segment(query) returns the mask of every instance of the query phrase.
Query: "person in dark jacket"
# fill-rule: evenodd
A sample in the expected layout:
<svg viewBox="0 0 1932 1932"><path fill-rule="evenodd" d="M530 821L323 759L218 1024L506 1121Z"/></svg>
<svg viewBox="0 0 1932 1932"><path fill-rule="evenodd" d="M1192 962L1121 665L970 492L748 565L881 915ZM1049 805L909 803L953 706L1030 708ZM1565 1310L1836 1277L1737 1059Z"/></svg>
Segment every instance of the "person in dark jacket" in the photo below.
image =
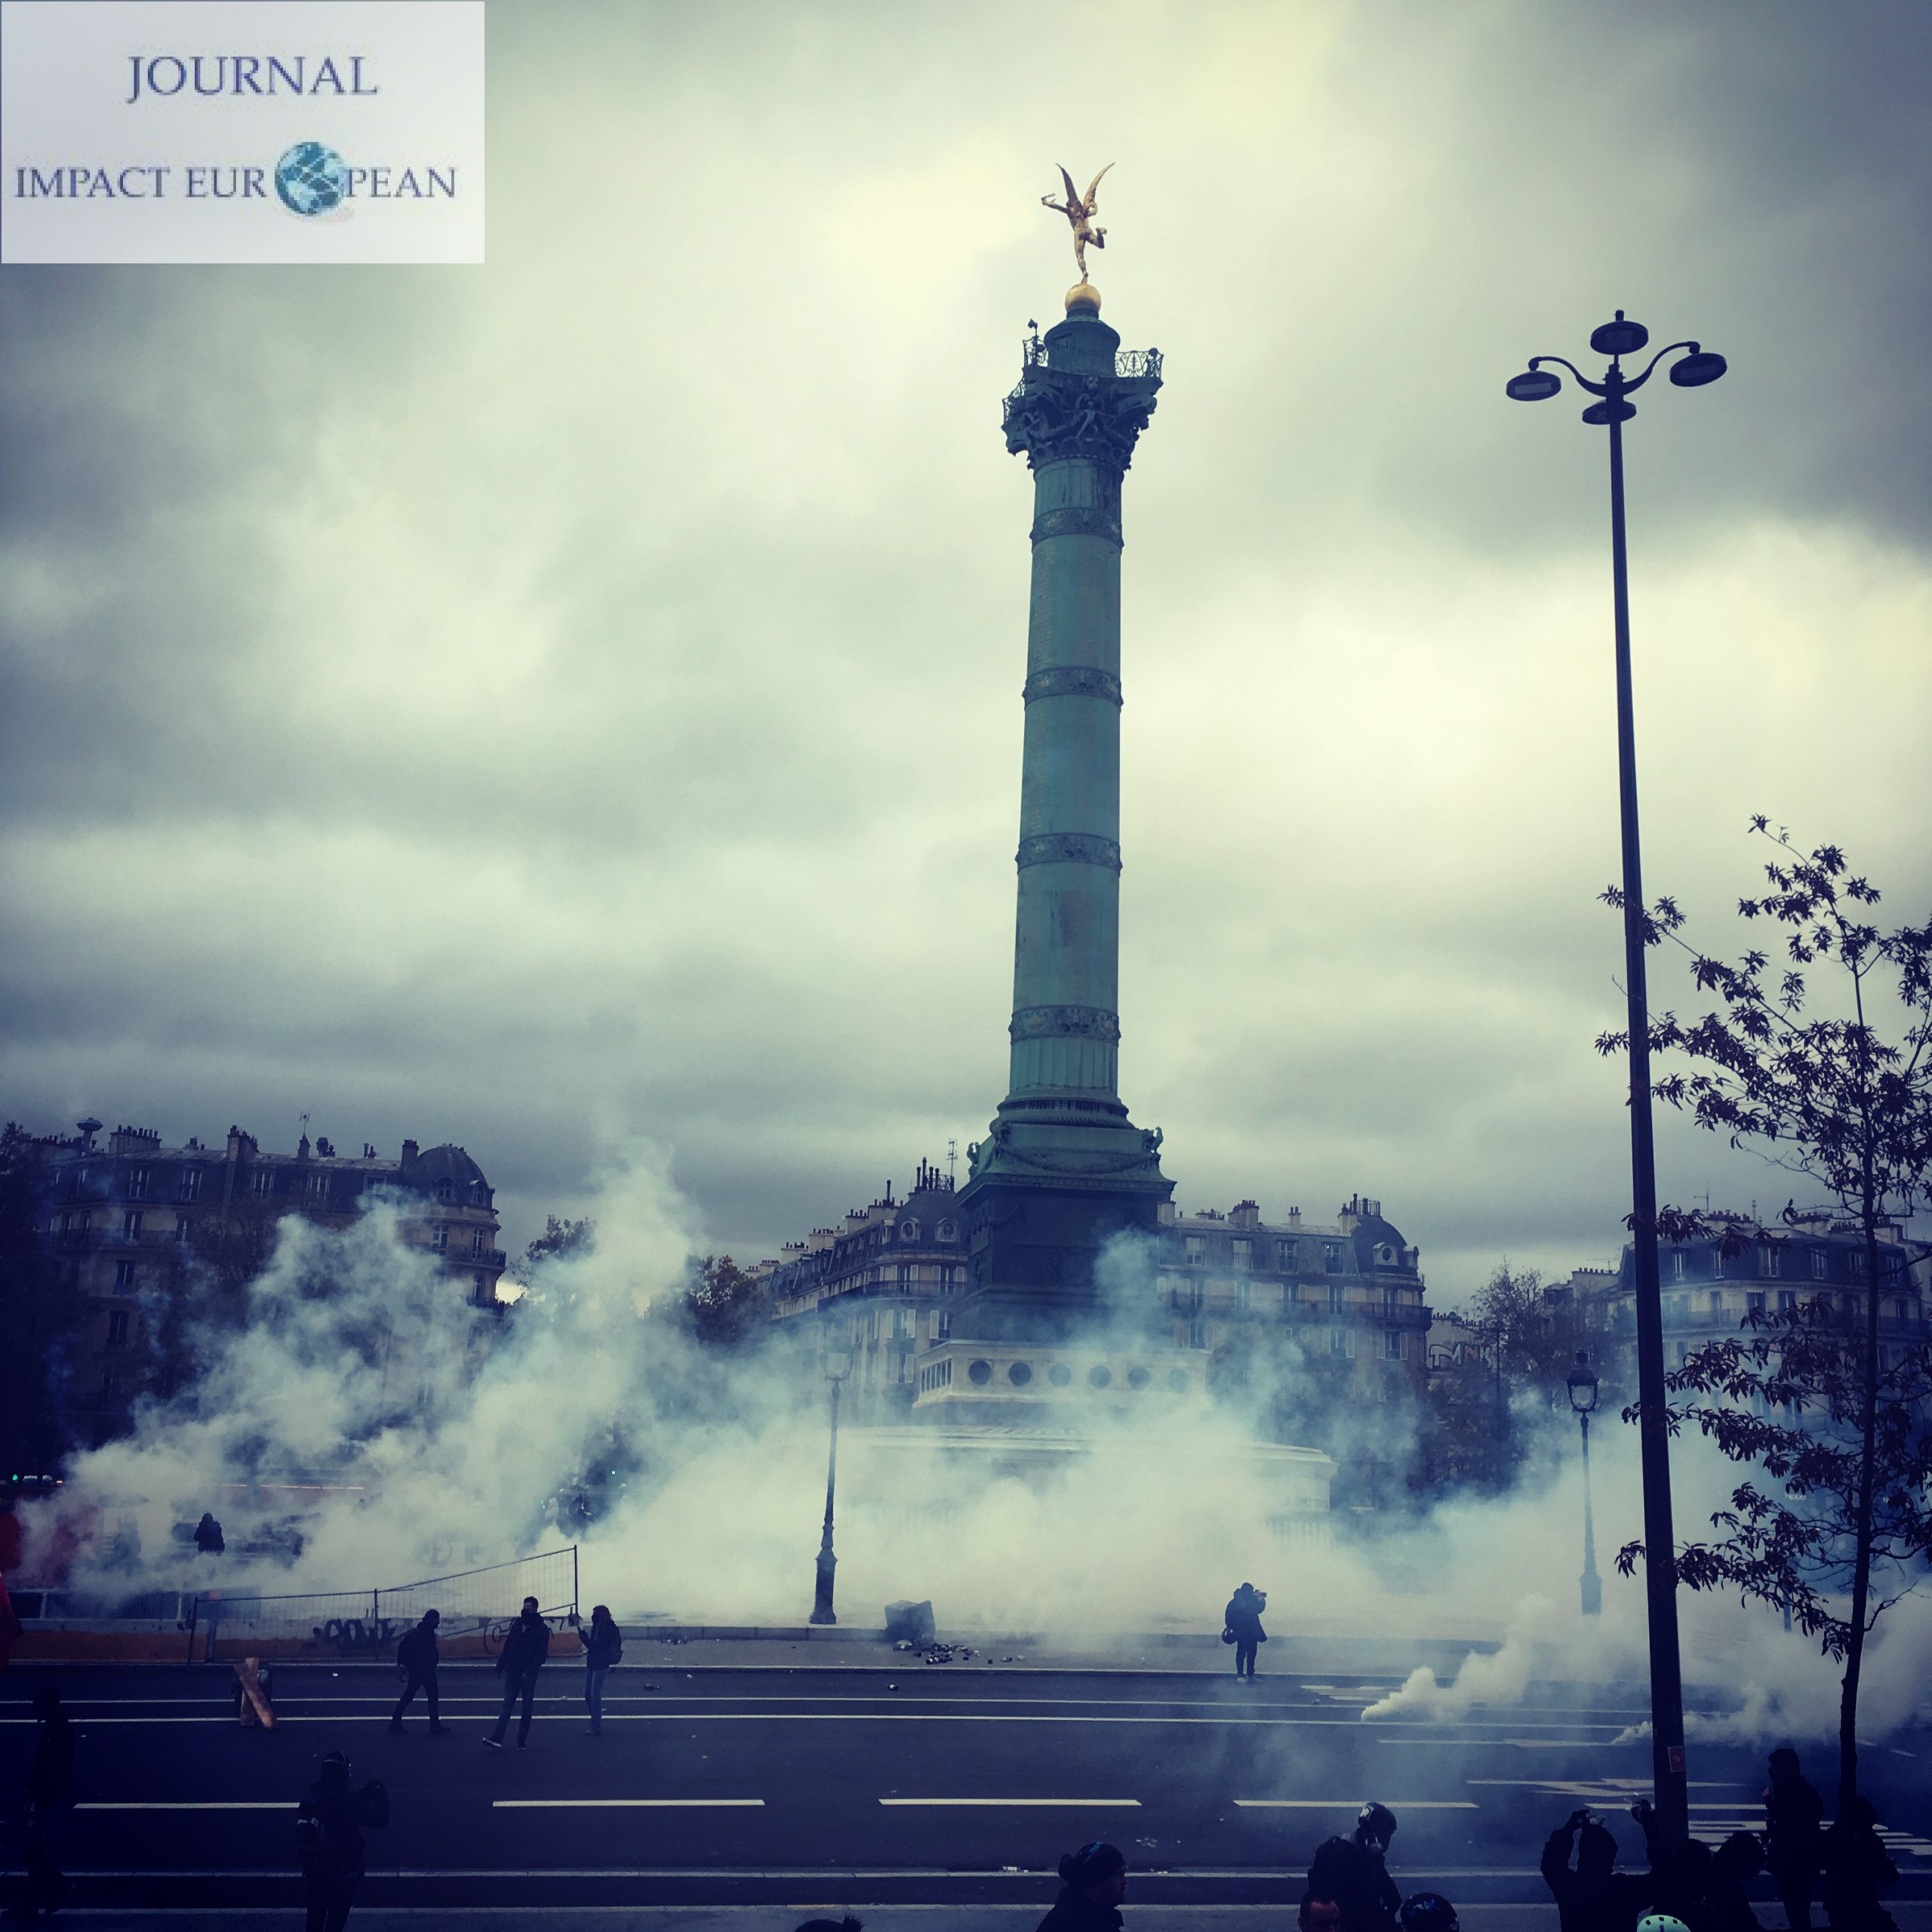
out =
<svg viewBox="0 0 1932 1932"><path fill-rule="evenodd" d="M225 1543L221 1526L211 1513L204 1512L194 1532L193 1540L198 1552L205 1555L224 1553Z"/></svg>
<svg viewBox="0 0 1932 1932"><path fill-rule="evenodd" d="M606 1605L593 1607L591 1626L583 1638L585 1669L585 1700L589 1711L590 1735L601 1734L603 1687L611 1670L622 1657L621 1634Z"/></svg>
<svg viewBox="0 0 1932 1932"><path fill-rule="evenodd" d="M431 1735L447 1735L448 1728L439 1721L438 1675L440 1652L436 1634L440 1622L439 1612L433 1607L426 1611L418 1624L405 1634L398 1644L396 1663L405 1680L405 1687L392 1715L389 1730L399 1734L404 1729L403 1715L420 1688L426 1696Z"/></svg>
<svg viewBox="0 0 1932 1932"><path fill-rule="evenodd" d="M358 1791L350 1788L350 1763L344 1752L332 1750L321 1759L318 1777L298 1804L295 1830L306 1908L306 1932L343 1932L365 1870L364 1829L386 1826L389 1815L387 1791L377 1780L368 1780Z"/></svg>
<svg viewBox="0 0 1932 1932"><path fill-rule="evenodd" d="M1096 1841L1075 1852L1063 1854L1057 1867L1063 1886L1053 1907L1039 1923L1035 1932L1118 1932L1124 1921L1118 1907L1127 1895L1126 1863L1123 1853L1109 1842Z"/></svg>
<svg viewBox="0 0 1932 1932"><path fill-rule="evenodd" d="M1307 1890L1315 1897L1334 1900L1341 1909L1343 1932L1396 1932L1401 1902L1400 1894L1386 1868L1386 1854L1397 1825L1393 1813L1377 1802L1363 1806L1352 1835L1328 1838L1317 1850L1307 1875Z"/></svg>
<svg viewBox="0 0 1932 1932"><path fill-rule="evenodd" d="M1651 1889L1647 1878L1615 1872L1617 1845L1610 1831L1581 1807L1548 1836L1543 1850L1540 1869L1559 1911L1560 1932L1632 1932L1638 1918L1647 1909ZM1574 1871L1571 1863L1573 1842L1575 1861Z"/></svg>
<svg viewBox="0 0 1932 1932"><path fill-rule="evenodd" d="M35 1687L32 1706L37 1727L34 1748L25 1788L26 1883L21 1917L56 1912L65 1894L67 1884L58 1863L59 1838L70 1804L75 1743L74 1728L61 1706L59 1688L44 1684Z"/></svg>
<svg viewBox="0 0 1932 1932"><path fill-rule="evenodd" d="M1877 1814L1871 1802L1862 1797L1853 1797L1822 1838L1823 1901L1832 1932L1896 1932L1896 1921L1878 1900L1880 1890L1897 1883L1900 1872L1877 1833Z"/></svg>
<svg viewBox="0 0 1932 1932"><path fill-rule="evenodd" d="M538 1672L548 1656L550 1635L549 1626L539 1612L538 1600L534 1596L524 1599L519 1618L511 1626L495 1667L504 1680L505 1690L502 1708L494 1731L483 1741L486 1748L502 1749L513 1709L521 1697L521 1704L516 1748L525 1749L532 1720L534 1692Z"/></svg>
<svg viewBox="0 0 1932 1932"><path fill-rule="evenodd" d="M1234 1634L1235 1653L1235 1669L1238 1678L1244 1675L1252 1680L1259 1644L1267 1641L1260 1620L1266 1597L1249 1583L1243 1581L1229 1601L1224 1613L1224 1627Z"/></svg>
<svg viewBox="0 0 1932 1932"><path fill-rule="evenodd" d="M1763 1932L1763 1928L1749 1901L1749 1882L1765 1868L1764 1845L1756 1833L1740 1830L1729 1835L1712 1855L1706 1890L1706 1932Z"/></svg>
<svg viewBox="0 0 1932 1932"><path fill-rule="evenodd" d="M1818 1792L1801 1774L1798 1754L1789 1746L1772 1751L1768 1761L1769 1782L1763 1796L1766 1820L1764 1835L1765 1861L1776 1884L1790 1932L1811 1932L1811 1909L1820 1874L1823 1803Z"/></svg>

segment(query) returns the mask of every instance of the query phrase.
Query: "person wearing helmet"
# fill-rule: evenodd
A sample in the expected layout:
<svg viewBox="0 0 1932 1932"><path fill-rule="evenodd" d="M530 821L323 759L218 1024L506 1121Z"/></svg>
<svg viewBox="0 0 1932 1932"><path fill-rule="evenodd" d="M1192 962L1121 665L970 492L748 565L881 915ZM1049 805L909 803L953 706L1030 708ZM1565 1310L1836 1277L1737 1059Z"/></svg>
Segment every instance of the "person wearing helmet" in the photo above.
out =
<svg viewBox="0 0 1932 1932"><path fill-rule="evenodd" d="M377 1780L368 1780L358 1790L350 1787L350 1762L344 1752L334 1749L322 1757L318 1777L297 1807L296 1835L306 1908L306 1932L343 1932L365 1870L364 1828L381 1828L389 1823L389 1808L386 1790Z"/></svg>
<svg viewBox="0 0 1932 1932"><path fill-rule="evenodd" d="M1331 1838L1318 1847L1307 1875L1307 1890L1315 1897L1334 1900L1340 1908L1342 1932L1398 1932L1401 1897L1386 1866L1386 1854L1397 1825L1393 1813L1373 1801L1362 1807L1354 1831L1349 1836Z"/></svg>
<svg viewBox="0 0 1932 1932"><path fill-rule="evenodd" d="M1645 1914L1638 1922L1636 1932L1690 1932L1683 1920L1672 1915L1666 1913Z"/></svg>
<svg viewBox="0 0 1932 1932"><path fill-rule="evenodd" d="M1053 1907L1040 1922L1035 1932L1118 1932L1124 1921L1118 1907L1127 1895L1126 1861L1120 1850L1109 1842L1096 1841L1060 1857L1057 1869L1063 1886Z"/></svg>
<svg viewBox="0 0 1932 1932"><path fill-rule="evenodd" d="M1615 1837L1585 1808L1579 1808L1549 1835L1543 1850L1540 1869L1558 1909L1561 1932L1634 1932L1635 1923L1649 1904L1651 1887L1647 1879L1614 1872L1618 1852Z"/></svg>
<svg viewBox="0 0 1932 1932"><path fill-rule="evenodd" d="M1400 1907L1401 1932L1460 1932L1457 1915L1451 1902L1440 1894L1431 1892L1420 1892L1411 1896Z"/></svg>

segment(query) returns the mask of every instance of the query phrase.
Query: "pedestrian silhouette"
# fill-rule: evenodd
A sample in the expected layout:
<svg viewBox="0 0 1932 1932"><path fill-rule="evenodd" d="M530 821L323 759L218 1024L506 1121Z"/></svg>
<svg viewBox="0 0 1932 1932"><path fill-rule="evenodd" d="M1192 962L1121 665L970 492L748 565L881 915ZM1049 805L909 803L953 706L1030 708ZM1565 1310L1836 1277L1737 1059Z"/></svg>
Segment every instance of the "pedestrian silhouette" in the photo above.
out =
<svg viewBox="0 0 1932 1932"><path fill-rule="evenodd" d="M1373 1801L1363 1806L1352 1835L1328 1838L1317 1849L1307 1875L1307 1890L1317 1899L1333 1899L1340 1909L1342 1932L1396 1932L1401 1901L1400 1894L1386 1869L1386 1854L1398 1824L1393 1814L1383 1805Z"/></svg>
<svg viewBox="0 0 1932 1932"><path fill-rule="evenodd" d="M393 1734L404 1730L403 1715L420 1689L425 1694L431 1735L445 1735L448 1728L439 1721L438 1676L439 1649L436 1632L441 1620L438 1611L431 1607L398 1644L397 1666L405 1680L404 1689L392 1715L389 1728Z"/></svg>
<svg viewBox="0 0 1932 1932"><path fill-rule="evenodd" d="M318 1777L298 1804L295 1829L306 1906L306 1932L343 1932L365 1870L364 1829L382 1828L389 1822L387 1791L377 1780L368 1780L359 1790L351 1789L349 1761L342 1751L331 1751L321 1759Z"/></svg>
<svg viewBox="0 0 1932 1932"><path fill-rule="evenodd" d="M1878 1893L1898 1881L1899 1871L1877 1834L1877 1813L1868 1799L1854 1796L1822 1838L1823 1901L1832 1932L1896 1932L1896 1920L1879 1903Z"/></svg>
<svg viewBox="0 0 1932 1932"><path fill-rule="evenodd" d="M1124 1921L1118 1907L1127 1895L1126 1863L1123 1853L1109 1842L1096 1841L1060 1857L1057 1869L1063 1884L1054 1904L1037 1927L1036 1932L1118 1932Z"/></svg>
<svg viewBox="0 0 1932 1932"><path fill-rule="evenodd" d="M1235 1669L1237 1677L1253 1678L1258 1646L1268 1640L1260 1620L1266 1601L1266 1593L1257 1590L1251 1583L1244 1581L1237 1589L1224 1611L1224 1635L1231 1638L1235 1648Z"/></svg>
<svg viewBox="0 0 1932 1932"><path fill-rule="evenodd" d="M1615 1872L1617 1847L1612 1833L1581 1807L1549 1835L1543 1850L1540 1869L1558 1909L1561 1932L1631 1932L1648 1905L1651 1887L1647 1878ZM1574 1869L1570 1864L1574 1844Z"/></svg>
<svg viewBox="0 0 1932 1932"><path fill-rule="evenodd" d="M521 1699L516 1748L525 1749L532 1719L534 1693L538 1672L548 1656L550 1635L549 1626L539 1612L538 1601L534 1596L525 1598L518 1620L511 1626L495 1667L504 1681L504 1700L494 1731L483 1741L486 1748L502 1749L514 1706Z"/></svg>
<svg viewBox="0 0 1932 1932"><path fill-rule="evenodd" d="M601 1734L602 1701L605 1684L611 1669L621 1660L622 1635L606 1605L594 1606L591 1625L583 1639L585 1672L584 1699L588 1709L589 1734Z"/></svg>
<svg viewBox="0 0 1932 1932"><path fill-rule="evenodd" d="M1765 1861L1777 1886L1790 1932L1811 1932L1811 1908L1821 1872L1823 1803L1818 1792L1801 1774L1798 1753L1788 1746L1772 1751L1768 1761L1769 1783L1764 1793Z"/></svg>
<svg viewBox="0 0 1932 1932"><path fill-rule="evenodd" d="M193 1540L198 1552L205 1555L222 1554L225 1549L225 1543L220 1524L211 1513L204 1512L194 1531Z"/></svg>
<svg viewBox="0 0 1932 1932"><path fill-rule="evenodd" d="M62 1708L58 1687L45 1684L35 1687L32 1706L36 1727L34 1748L24 1789L26 1882L20 1907L12 1915L30 1918L37 1912L52 1915L64 1899L67 1884L58 1863L60 1844L70 1804L75 1744L74 1728Z"/></svg>
<svg viewBox="0 0 1932 1932"><path fill-rule="evenodd" d="M1749 1903L1747 1888L1750 1880L1765 1868L1764 1847L1756 1833L1740 1831L1730 1835L1711 1857L1706 1912L1707 1932L1763 1932L1762 1926Z"/></svg>

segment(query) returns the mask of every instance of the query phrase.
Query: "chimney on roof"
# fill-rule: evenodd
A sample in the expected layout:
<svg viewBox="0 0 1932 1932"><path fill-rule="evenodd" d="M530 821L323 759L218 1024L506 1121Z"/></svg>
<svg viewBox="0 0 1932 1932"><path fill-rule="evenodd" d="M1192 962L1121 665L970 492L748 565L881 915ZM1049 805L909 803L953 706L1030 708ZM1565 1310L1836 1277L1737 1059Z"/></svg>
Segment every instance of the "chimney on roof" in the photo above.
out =
<svg viewBox="0 0 1932 1932"><path fill-rule="evenodd" d="M418 1143L414 1138L405 1140L401 1144L401 1162L406 1165L417 1159L419 1152Z"/></svg>
<svg viewBox="0 0 1932 1932"><path fill-rule="evenodd" d="M1229 1218L1233 1226L1244 1229L1252 1229L1258 1225L1260 1217L1257 1204L1251 1198L1238 1202L1231 1211Z"/></svg>

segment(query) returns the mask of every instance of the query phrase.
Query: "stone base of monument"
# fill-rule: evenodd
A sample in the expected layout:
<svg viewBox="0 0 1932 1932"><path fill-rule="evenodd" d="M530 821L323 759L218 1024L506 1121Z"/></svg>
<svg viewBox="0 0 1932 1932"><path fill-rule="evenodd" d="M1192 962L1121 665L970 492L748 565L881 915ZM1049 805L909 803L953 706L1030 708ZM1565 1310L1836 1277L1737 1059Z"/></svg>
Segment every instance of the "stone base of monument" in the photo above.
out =
<svg viewBox="0 0 1932 1932"><path fill-rule="evenodd" d="M1017 1482L1046 1496L1067 1481L1106 1476L1108 1465L1121 1454L1121 1437L1114 1431L1020 1426L1010 1422L958 1423L949 1419L841 1429L840 1438L840 1497L875 1519L942 1528L971 1509L995 1484ZM1215 1452L1244 1495L1261 1497L1260 1526L1277 1543L1326 1546L1331 1540L1330 1492L1337 1466L1324 1451L1300 1445L1232 1438ZM1132 1432L1137 1455L1160 1453L1164 1433L1159 1418L1152 1415ZM1178 1449L1187 1442L1186 1421L1179 1423L1174 1439Z"/></svg>

